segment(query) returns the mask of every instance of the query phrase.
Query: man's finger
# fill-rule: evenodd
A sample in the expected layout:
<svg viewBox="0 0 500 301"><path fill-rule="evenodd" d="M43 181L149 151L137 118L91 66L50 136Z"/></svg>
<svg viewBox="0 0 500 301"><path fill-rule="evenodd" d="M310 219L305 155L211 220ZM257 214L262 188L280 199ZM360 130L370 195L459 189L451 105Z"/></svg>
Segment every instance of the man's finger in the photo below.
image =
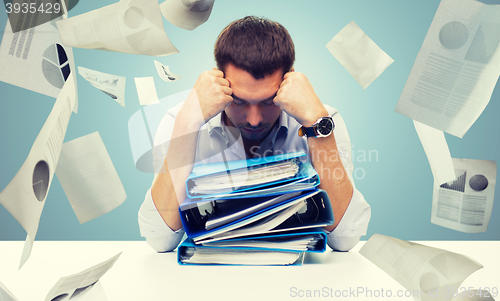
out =
<svg viewBox="0 0 500 301"><path fill-rule="evenodd" d="M216 69L214 69L210 71L210 74L214 75L214 76L223 78L224 77L224 73L220 70Z"/></svg>
<svg viewBox="0 0 500 301"><path fill-rule="evenodd" d="M222 86L222 88L225 94L228 95L232 95L232 89L230 87Z"/></svg>
<svg viewBox="0 0 500 301"><path fill-rule="evenodd" d="M216 83L217 83L223 86L230 87L230 83L227 79L223 78L218 78L216 79Z"/></svg>
<svg viewBox="0 0 500 301"><path fill-rule="evenodd" d="M283 78L285 80L291 76L295 75L294 74L294 71L292 71L285 73L285 74Z"/></svg>

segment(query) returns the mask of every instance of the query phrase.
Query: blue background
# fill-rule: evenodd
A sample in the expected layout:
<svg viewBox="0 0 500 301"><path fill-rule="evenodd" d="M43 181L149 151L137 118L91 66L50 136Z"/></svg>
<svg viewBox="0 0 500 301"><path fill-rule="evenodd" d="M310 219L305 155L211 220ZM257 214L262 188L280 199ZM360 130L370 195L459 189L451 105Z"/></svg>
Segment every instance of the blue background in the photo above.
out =
<svg viewBox="0 0 500 301"><path fill-rule="evenodd" d="M372 216L366 239L375 232L407 240L500 240L500 207L495 203L487 233L467 234L444 228L430 223L433 179L427 160L410 119L394 112L395 107L425 36L439 4L437 0L408 1L394 0L309 1L289 0L217 0L209 20L194 31L181 30L164 20L164 26L169 38L181 53L159 58L93 50L73 49L76 65L103 72L127 77L126 108L122 107L77 74L79 98L79 113L71 117L65 141L99 131L124 186L128 197L122 205L106 215L80 225L56 177L52 183L40 221L37 240L141 240L137 222L137 213L154 176L136 170L132 157L128 133L128 120L140 107L133 77L154 76L157 92L160 98L191 88L200 73L214 67L213 46L218 33L231 21L249 15L263 16L281 23L288 29L295 43L297 55L295 69L308 77L322 101L337 108L341 113L347 125L352 143L355 168L363 168L366 177L355 182L358 190L362 192L372 208ZM0 191L4 189L24 162L34 141L51 110L56 99L0 82ZM328 41L352 20L395 61L364 91L325 47ZM500 109L500 88L498 82L490 102L485 111L462 139L446 134L452 156L458 158L480 159L500 161L500 121L497 116ZM26 232L5 209L0 205L0 240L25 240ZM170 67L171 71L183 76L179 81L167 84L158 77L153 61L155 59ZM109 0L81 1L69 14L73 16L113 3ZM371 163L357 156L372 151ZM0 12L0 28L8 21L6 13ZM498 188L495 194L498 202L499 193ZM374 156L373 151L378 152L378 159Z"/></svg>

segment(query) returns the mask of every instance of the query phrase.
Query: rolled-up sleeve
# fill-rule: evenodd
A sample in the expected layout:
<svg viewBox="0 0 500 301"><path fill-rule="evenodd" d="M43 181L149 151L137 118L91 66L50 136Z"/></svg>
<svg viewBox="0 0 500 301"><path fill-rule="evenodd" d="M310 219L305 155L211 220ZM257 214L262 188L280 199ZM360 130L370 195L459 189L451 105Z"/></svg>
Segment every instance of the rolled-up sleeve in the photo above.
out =
<svg viewBox="0 0 500 301"><path fill-rule="evenodd" d="M370 206L359 191L354 188L352 197L349 205L341 220L335 229L328 234L327 240L328 244L333 250L340 251L348 251L354 247L366 233L371 215L371 210Z"/></svg>
<svg viewBox="0 0 500 301"><path fill-rule="evenodd" d="M354 168L351 158L351 144L347 129L343 119L335 109L331 109L330 112L336 126L334 131L337 147L341 161L348 176L351 181L353 188L353 193L349 205L337 227L333 231L328 234L327 242L332 249L338 251L348 251L354 247L366 233L371 215L371 207L366 201L364 197L356 188L352 176Z"/></svg>
<svg viewBox="0 0 500 301"><path fill-rule="evenodd" d="M138 213L138 220L141 236L146 238L147 243L155 250L158 252L168 252L175 249L183 238L185 232L183 227L176 231L174 231L165 223L154 204L151 193L151 189L150 188L146 194L145 199Z"/></svg>

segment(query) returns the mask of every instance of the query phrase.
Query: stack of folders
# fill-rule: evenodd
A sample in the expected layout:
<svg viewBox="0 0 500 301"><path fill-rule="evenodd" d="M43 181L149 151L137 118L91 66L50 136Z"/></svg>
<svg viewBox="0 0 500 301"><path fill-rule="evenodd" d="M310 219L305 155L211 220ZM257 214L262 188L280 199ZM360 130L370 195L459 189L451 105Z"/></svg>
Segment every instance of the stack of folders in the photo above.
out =
<svg viewBox="0 0 500 301"><path fill-rule="evenodd" d="M302 152L285 154L245 160L210 163L196 166L186 182L187 198L179 208L181 219L188 238L178 247L178 263L183 264L222 264L245 265L283 265L302 264L305 252L324 252L326 248L326 232L321 228L334 222L332 208L326 192L317 188L320 178L310 163L300 161L307 155Z"/></svg>

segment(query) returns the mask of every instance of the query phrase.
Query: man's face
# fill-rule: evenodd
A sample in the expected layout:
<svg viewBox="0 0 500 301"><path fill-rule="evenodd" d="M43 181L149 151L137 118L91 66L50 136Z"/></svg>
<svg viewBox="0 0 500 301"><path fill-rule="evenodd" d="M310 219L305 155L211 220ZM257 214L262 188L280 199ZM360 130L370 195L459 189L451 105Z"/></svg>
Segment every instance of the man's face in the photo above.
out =
<svg viewBox="0 0 500 301"><path fill-rule="evenodd" d="M278 90L283 79L283 74L282 70L278 70L272 74L257 80L249 73L230 64L228 64L225 71L225 77L230 83L233 93L233 102L224 110L229 120L228 125L236 127L240 132L243 138L250 140L263 140L270 131L281 113L281 109L272 102Z"/></svg>

